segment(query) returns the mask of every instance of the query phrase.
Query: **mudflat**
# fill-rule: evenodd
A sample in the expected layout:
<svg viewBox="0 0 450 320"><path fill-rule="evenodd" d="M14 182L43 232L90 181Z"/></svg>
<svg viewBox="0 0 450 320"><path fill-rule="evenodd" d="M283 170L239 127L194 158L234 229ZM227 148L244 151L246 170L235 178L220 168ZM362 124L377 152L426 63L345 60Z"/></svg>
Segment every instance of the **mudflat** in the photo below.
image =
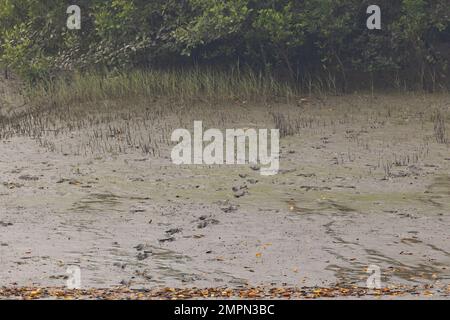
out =
<svg viewBox="0 0 450 320"><path fill-rule="evenodd" d="M241 101L211 105L199 101L197 109L187 108L180 102L142 100L128 103L126 111L115 101L103 101L68 109L63 107L42 111L4 112L0 120L0 288L53 288L66 286L69 266L80 267L82 289L225 288L308 288L365 288L373 267L379 267L382 287L412 295L439 297L449 297L450 272L450 145L439 137L435 114L450 115L450 96L446 94L356 94L341 96L310 96L300 101L253 104ZM191 128L194 120L202 120L213 128L282 128L280 172L273 176L262 176L250 165L228 166L174 165L170 158L170 133L175 128Z"/></svg>

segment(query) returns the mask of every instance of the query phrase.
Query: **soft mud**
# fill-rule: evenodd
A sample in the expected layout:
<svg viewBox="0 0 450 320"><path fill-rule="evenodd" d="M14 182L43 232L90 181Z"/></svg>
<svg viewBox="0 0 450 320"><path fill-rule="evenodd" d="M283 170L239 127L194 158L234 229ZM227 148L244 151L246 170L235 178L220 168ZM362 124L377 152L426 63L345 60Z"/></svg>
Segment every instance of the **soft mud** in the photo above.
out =
<svg viewBox="0 0 450 320"><path fill-rule="evenodd" d="M425 122L423 129L417 130L415 112L386 119L383 125L374 120L371 125L345 122L305 130L282 140L281 172L275 176L265 178L248 166L175 166L169 161L170 149L161 149L161 156L147 156L137 151L124 154L80 155L50 151L29 137L14 136L0 140L0 286L61 287L66 285L68 266L79 266L81 270L82 288L106 288L120 286L135 288L178 287L216 287L279 286L300 287L366 286L369 265L380 267L382 287L411 287L447 298L450 281L450 146L435 143L432 138L432 124ZM247 185L248 194L235 198L232 187ZM395 107L400 98L383 97L383 104ZM338 109L340 101L348 97L325 102L326 107ZM294 109L289 112L308 114L308 109ZM439 103L449 100L447 96L435 98Z"/></svg>

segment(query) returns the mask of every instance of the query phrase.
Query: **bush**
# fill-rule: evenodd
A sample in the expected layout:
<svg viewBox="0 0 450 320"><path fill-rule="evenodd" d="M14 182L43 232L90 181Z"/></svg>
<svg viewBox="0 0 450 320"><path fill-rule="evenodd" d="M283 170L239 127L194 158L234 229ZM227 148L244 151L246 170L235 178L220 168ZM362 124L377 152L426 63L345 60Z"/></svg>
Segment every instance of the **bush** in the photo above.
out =
<svg viewBox="0 0 450 320"><path fill-rule="evenodd" d="M448 84L450 48L450 16L447 0L426 0L378 1L382 11L382 30L367 30L366 25L368 1L352 0L232 0L226 1L204 0L81 0L68 2L57 0L0 0L0 57L2 65L12 68L29 79L44 78L63 71L92 69L118 71L134 68L163 68L186 65L246 65L258 72L274 74L289 81L306 82L318 78L332 79L345 90L349 86L363 82L367 86L380 82L413 84L425 89L436 89L439 85ZM80 5L82 12L82 30L66 30L66 10L70 3Z"/></svg>

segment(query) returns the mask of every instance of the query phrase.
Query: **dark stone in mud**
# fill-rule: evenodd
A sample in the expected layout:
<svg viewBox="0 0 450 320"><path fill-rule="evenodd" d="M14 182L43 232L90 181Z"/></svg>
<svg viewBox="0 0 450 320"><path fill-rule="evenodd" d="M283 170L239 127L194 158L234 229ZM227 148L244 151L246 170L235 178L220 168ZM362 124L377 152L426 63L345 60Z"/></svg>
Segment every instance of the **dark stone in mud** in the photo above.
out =
<svg viewBox="0 0 450 320"><path fill-rule="evenodd" d="M138 244L138 245L134 247L137 251L142 251L144 249L145 245L143 244Z"/></svg>
<svg viewBox="0 0 450 320"><path fill-rule="evenodd" d="M239 177L243 179L247 178L248 175L246 174L239 174Z"/></svg>
<svg viewBox="0 0 450 320"><path fill-rule="evenodd" d="M11 226L14 224L7 222L9 223L1 221L0 222L0 226L5 227Z"/></svg>

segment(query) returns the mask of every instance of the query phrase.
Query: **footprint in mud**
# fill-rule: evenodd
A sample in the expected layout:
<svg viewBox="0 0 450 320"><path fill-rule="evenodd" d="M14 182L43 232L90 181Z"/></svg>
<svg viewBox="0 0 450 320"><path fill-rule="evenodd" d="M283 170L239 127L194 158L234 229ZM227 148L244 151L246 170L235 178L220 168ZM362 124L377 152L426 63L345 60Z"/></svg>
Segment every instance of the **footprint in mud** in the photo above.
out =
<svg viewBox="0 0 450 320"><path fill-rule="evenodd" d="M219 221L215 219L207 217L208 216L202 216L198 219L201 221L197 224L197 228L200 229L206 228L209 225L214 225L219 224Z"/></svg>
<svg viewBox="0 0 450 320"><path fill-rule="evenodd" d="M374 249L366 249L369 258L373 263L381 265L389 265L388 269L391 278L394 277L403 280L403 282L420 282L429 280L434 281L438 278L443 279L448 279L450 276L444 273L440 264L434 263L427 264L423 263L407 264L390 257ZM403 253L409 256L409 253L405 252Z"/></svg>
<svg viewBox="0 0 450 320"><path fill-rule="evenodd" d="M176 240L175 237L170 237L166 238L160 239L157 241L161 244L168 242L172 242Z"/></svg>
<svg viewBox="0 0 450 320"><path fill-rule="evenodd" d="M74 204L74 210L79 212L96 211L100 209L111 209L115 207L120 204L119 197L111 193L92 193L78 202Z"/></svg>
<svg viewBox="0 0 450 320"><path fill-rule="evenodd" d="M230 200L220 200L214 203L218 206L219 206L220 210L225 213L231 213L236 211L239 209L239 205L236 205L230 202Z"/></svg>
<svg viewBox="0 0 450 320"><path fill-rule="evenodd" d="M130 213L134 214L139 213L145 213L147 210L144 208L137 207L133 207L130 209Z"/></svg>
<svg viewBox="0 0 450 320"><path fill-rule="evenodd" d="M260 181L259 180L252 178L248 178L248 175L246 174L239 174L239 177L243 179L246 179L247 182L251 184L256 184Z"/></svg>
<svg viewBox="0 0 450 320"><path fill-rule="evenodd" d="M182 228L172 228L174 229L170 229L164 232L168 235L171 236L178 233L182 232Z"/></svg>
<svg viewBox="0 0 450 320"><path fill-rule="evenodd" d="M429 204L435 207L442 208L446 205L448 206L450 203L448 199L450 195L450 175L443 175L435 178L433 181L433 183L428 186L424 197L419 197L419 200L427 204Z"/></svg>
<svg viewBox="0 0 450 320"><path fill-rule="evenodd" d="M24 184L13 182L3 182L3 186L4 186L9 189L11 190L16 189L18 189L24 187Z"/></svg>
<svg viewBox="0 0 450 320"><path fill-rule="evenodd" d="M318 207L312 208L300 207L295 200L291 199L285 202L286 203L290 212L299 213L317 214L336 213L340 213L344 214L349 213L354 213L357 211L350 207L343 204L338 203L335 201L329 199L321 200Z"/></svg>
<svg viewBox="0 0 450 320"><path fill-rule="evenodd" d="M145 252L139 252L136 257L138 261L141 261L147 259L149 257L149 253Z"/></svg>
<svg viewBox="0 0 450 320"><path fill-rule="evenodd" d="M245 185L240 186L236 186L232 188L233 193L235 198L240 198L248 194L248 186L244 184Z"/></svg>
<svg viewBox="0 0 450 320"><path fill-rule="evenodd" d="M143 270L139 269L135 272L138 276L142 277L146 280L150 280L154 282L166 283L169 277L170 278L183 282L190 282L203 279L199 275L192 273L186 272L185 262L191 261L191 258L185 255L177 253L171 250L147 244L139 244L134 247L138 252L139 256L146 257L138 262L148 261L146 266L154 264L155 271L148 267Z"/></svg>
<svg viewBox="0 0 450 320"><path fill-rule="evenodd" d="M238 206L234 205L230 205L232 204L225 206L224 206L219 209L225 213L229 213L234 212L238 210Z"/></svg>
<svg viewBox="0 0 450 320"><path fill-rule="evenodd" d="M448 175L444 175L442 176L436 177L433 182L427 189L430 193L449 196L450 194L450 176Z"/></svg>
<svg viewBox="0 0 450 320"><path fill-rule="evenodd" d="M327 202L330 208L335 209L342 213L349 213L357 211L348 206L341 204L338 203L334 201L330 200L327 201Z"/></svg>
<svg viewBox="0 0 450 320"><path fill-rule="evenodd" d="M38 181L40 178L36 176L28 175L23 175L19 177L19 180L28 181Z"/></svg>

